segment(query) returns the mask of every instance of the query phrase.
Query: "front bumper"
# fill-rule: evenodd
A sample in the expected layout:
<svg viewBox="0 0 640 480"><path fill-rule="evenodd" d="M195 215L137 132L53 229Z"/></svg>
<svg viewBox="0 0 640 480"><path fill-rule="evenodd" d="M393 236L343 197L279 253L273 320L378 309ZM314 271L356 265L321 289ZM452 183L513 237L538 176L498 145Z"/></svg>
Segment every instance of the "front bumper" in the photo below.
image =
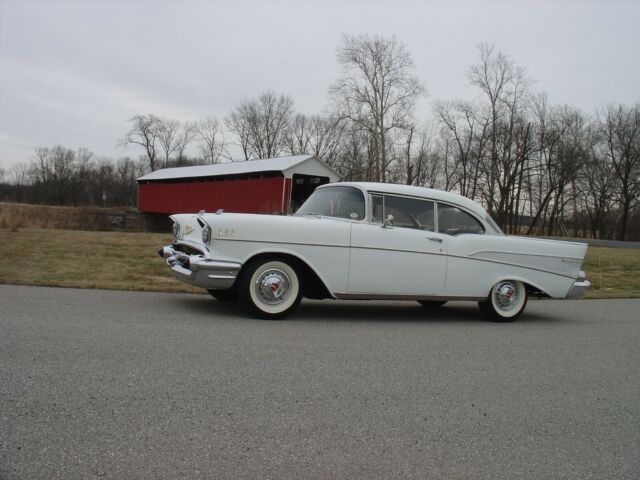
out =
<svg viewBox="0 0 640 480"><path fill-rule="evenodd" d="M165 259L174 276L179 280L201 288L221 290L231 288L235 281L242 265L236 262L220 261L207 258L203 255L199 254L190 254L176 250L173 245L164 247L157 253Z"/></svg>
<svg viewBox="0 0 640 480"><path fill-rule="evenodd" d="M590 282L587 280L581 280L574 282L567 295L566 296L567 299L576 299L582 297L590 286Z"/></svg>

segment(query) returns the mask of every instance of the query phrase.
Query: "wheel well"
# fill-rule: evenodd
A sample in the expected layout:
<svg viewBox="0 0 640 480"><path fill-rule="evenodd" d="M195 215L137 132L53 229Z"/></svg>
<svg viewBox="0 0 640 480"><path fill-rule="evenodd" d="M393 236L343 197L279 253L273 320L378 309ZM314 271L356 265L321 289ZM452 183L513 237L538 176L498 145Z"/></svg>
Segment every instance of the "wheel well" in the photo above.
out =
<svg viewBox="0 0 640 480"><path fill-rule="evenodd" d="M306 298L319 299L332 298L326 286L314 270L304 261L294 255L283 253L261 253L249 258L244 264L240 271L239 276L244 270L246 265L259 259L278 259L290 262L303 277L303 294Z"/></svg>
<svg viewBox="0 0 640 480"><path fill-rule="evenodd" d="M543 298L547 298L551 297L548 294L537 287L523 280L518 280L523 284L529 297ZM489 291L488 296L492 289L498 281L493 284ZM515 278L511 280L516 280Z"/></svg>
<svg viewBox="0 0 640 480"><path fill-rule="evenodd" d="M536 287L532 285L525 282L523 282L528 295L528 296L533 297L541 298L545 298L549 297L549 295L543 291Z"/></svg>

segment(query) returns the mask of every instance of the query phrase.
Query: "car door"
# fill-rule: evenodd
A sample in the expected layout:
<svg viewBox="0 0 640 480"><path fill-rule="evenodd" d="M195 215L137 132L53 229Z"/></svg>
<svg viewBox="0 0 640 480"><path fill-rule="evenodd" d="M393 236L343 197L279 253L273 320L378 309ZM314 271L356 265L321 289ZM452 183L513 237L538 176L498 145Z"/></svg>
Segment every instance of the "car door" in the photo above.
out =
<svg viewBox="0 0 640 480"><path fill-rule="evenodd" d="M438 225L438 231L446 237L448 258L448 273L445 288L448 295L458 297L479 297L486 296L490 288L494 283L496 267L503 269L503 265L491 262L475 255L480 251L493 250L496 246L496 237L484 235L486 230L479 218L457 206L438 201L437 209ZM492 252L498 260L503 256L498 252Z"/></svg>
<svg viewBox="0 0 640 480"><path fill-rule="evenodd" d="M446 276L446 236L434 232L434 203L427 200L391 195L370 195L370 217L368 223L356 223L352 224L348 289L348 294L354 294L384 296L437 296L443 293ZM389 224L385 224L383 219L387 219L390 214L394 220Z"/></svg>

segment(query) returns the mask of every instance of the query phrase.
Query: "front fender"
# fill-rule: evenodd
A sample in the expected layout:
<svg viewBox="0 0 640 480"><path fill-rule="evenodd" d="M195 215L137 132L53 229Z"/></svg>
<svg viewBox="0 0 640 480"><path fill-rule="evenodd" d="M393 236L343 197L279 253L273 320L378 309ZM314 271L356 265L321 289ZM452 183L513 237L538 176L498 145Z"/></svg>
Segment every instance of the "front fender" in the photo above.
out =
<svg viewBox="0 0 640 480"><path fill-rule="evenodd" d="M327 277L323 273L323 272L314 266L312 261L306 256L297 251L287 248L262 248L253 251L245 257L242 260L243 269L250 262L255 258L262 256L280 256L291 257L304 264L317 276L324 285L332 298L336 298Z"/></svg>

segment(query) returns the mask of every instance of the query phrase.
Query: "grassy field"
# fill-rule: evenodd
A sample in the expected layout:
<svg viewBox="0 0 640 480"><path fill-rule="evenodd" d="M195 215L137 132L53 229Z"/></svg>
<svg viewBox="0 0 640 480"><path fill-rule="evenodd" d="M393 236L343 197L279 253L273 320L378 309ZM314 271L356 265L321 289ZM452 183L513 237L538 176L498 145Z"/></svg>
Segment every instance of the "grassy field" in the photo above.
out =
<svg viewBox="0 0 640 480"><path fill-rule="evenodd" d="M171 234L128 233L122 232L98 232L46 229L26 229L15 232L5 229L0 229L0 283L58 286L69 287L174 292L203 292L202 289L193 288L174 279L168 270L165 263L157 254L159 247L171 243Z"/></svg>
<svg viewBox="0 0 640 480"><path fill-rule="evenodd" d="M190 287L174 279L157 253L158 248L171 242L171 235L165 234L78 231L49 229L22 229L16 232L6 228L0 230L0 283L107 289L173 292L204 292L203 290ZM590 247L583 267L592 285L586 298L640 298L640 249L615 249Z"/></svg>
<svg viewBox="0 0 640 480"><path fill-rule="evenodd" d="M0 228L12 230L19 230L27 228L37 228L103 231L123 231L140 232L144 230L142 215L136 209L124 207L104 208L85 206L87 207L36 205L0 202Z"/></svg>
<svg viewBox="0 0 640 480"><path fill-rule="evenodd" d="M587 278L592 284L585 298L640 298L640 249L628 249L589 247L587 251L587 255L582 267L586 274Z"/></svg>

